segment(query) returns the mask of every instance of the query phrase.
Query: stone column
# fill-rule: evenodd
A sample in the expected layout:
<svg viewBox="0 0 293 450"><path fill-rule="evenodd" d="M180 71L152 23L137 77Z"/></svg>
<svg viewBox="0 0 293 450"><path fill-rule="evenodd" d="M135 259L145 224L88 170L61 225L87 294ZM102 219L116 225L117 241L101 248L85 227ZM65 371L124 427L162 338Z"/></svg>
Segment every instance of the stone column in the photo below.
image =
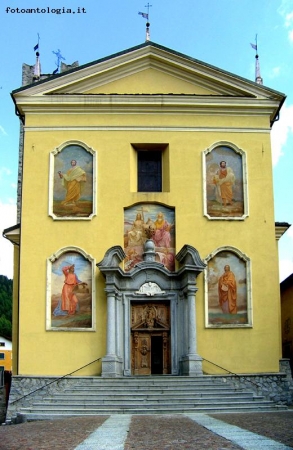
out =
<svg viewBox="0 0 293 450"><path fill-rule="evenodd" d="M197 345L196 338L196 318L195 297L195 292L196 294L195 288L193 291L189 290L187 294L188 304L188 355L192 355L196 354Z"/></svg>
<svg viewBox="0 0 293 450"><path fill-rule="evenodd" d="M130 321L130 302L124 294L123 297L123 303L124 315L123 313L124 321L123 337L124 341L123 343L124 347L124 376L131 376L131 368L130 347L130 339L131 341L130 332L130 327L131 329Z"/></svg>
<svg viewBox="0 0 293 450"><path fill-rule="evenodd" d="M188 343L187 341L188 350L187 354L181 358L181 367L182 375L199 376L203 374L202 369L202 359L197 353L197 344L196 321L196 314L195 299L197 288L194 286L189 286L186 290L188 314L188 321L187 325L188 329Z"/></svg>
<svg viewBox="0 0 293 450"><path fill-rule="evenodd" d="M113 291L108 291L107 294L107 356L115 356L116 354L116 325L115 302L115 292Z"/></svg>
<svg viewBox="0 0 293 450"><path fill-rule="evenodd" d="M116 296L117 294L114 288L106 288L107 298L107 352L106 356L102 360L102 377L114 377L122 375L122 360L118 357L116 349L117 320L116 315Z"/></svg>

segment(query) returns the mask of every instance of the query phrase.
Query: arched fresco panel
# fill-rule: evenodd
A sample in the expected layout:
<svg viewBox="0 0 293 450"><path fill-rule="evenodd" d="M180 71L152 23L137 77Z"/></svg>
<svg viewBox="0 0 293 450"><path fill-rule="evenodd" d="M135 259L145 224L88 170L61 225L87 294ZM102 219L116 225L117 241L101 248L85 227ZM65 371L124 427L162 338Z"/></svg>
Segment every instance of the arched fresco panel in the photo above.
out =
<svg viewBox="0 0 293 450"><path fill-rule="evenodd" d="M150 203L141 203L124 209L124 250L126 254L125 269L127 271L131 270L135 265L143 260L143 245L147 239L151 239L155 242L156 261L163 263L168 270L175 271L175 209L160 204Z"/></svg>
<svg viewBox="0 0 293 450"><path fill-rule="evenodd" d="M211 219L236 219L234 220L244 219L247 215L246 168L245 153L234 145L226 142L222 142L215 145L204 152L204 196L205 214Z"/></svg>
<svg viewBox="0 0 293 450"><path fill-rule="evenodd" d="M95 214L95 153L88 147L84 144L73 141L69 143L64 144L52 152L50 156L50 199L49 214L55 219L64 220L73 219L89 219Z"/></svg>
<svg viewBox="0 0 293 450"><path fill-rule="evenodd" d="M233 327L252 326L251 290L250 283L250 260L244 255L236 249L229 247L224 247L215 252L206 259L207 265L205 272L206 315L206 327Z"/></svg>
<svg viewBox="0 0 293 450"><path fill-rule="evenodd" d="M73 247L59 251L48 259L47 276L48 283L47 298L47 330L82 331L94 330L95 326L94 321L94 312L95 306L93 301L94 297L93 292L93 281L94 261L80 249Z"/></svg>

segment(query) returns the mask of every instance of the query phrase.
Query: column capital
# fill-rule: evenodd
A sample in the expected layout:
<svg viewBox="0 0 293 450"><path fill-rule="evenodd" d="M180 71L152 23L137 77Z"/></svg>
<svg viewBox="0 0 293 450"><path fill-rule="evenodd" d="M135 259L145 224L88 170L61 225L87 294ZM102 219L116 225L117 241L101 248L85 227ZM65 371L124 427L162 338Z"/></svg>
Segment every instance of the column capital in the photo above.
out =
<svg viewBox="0 0 293 450"><path fill-rule="evenodd" d="M107 295L108 298L108 296L112 296L116 297L119 293L115 286L111 285L110 286L106 286L105 291Z"/></svg>
<svg viewBox="0 0 293 450"><path fill-rule="evenodd" d="M182 290L184 291L182 291L185 297L189 297L187 296L192 295L195 297L196 293L198 290L198 288L194 285L188 285Z"/></svg>

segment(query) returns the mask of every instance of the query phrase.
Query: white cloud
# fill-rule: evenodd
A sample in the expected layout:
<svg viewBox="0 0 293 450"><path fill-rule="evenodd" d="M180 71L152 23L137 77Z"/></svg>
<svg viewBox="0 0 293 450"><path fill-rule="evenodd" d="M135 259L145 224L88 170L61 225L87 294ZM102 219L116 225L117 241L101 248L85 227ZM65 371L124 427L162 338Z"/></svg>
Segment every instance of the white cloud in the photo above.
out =
<svg viewBox="0 0 293 450"><path fill-rule="evenodd" d="M7 136L8 135L4 128L0 125L0 131L2 135Z"/></svg>
<svg viewBox="0 0 293 450"><path fill-rule="evenodd" d="M279 67L274 67L271 72L270 74L270 78L275 78L279 76L281 72L281 68Z"/></svg>
<svg viewBox="0 0 293 450"><path fill-rule="evenodd" d="M285 236L286 234L287 238L291 239L293 245L293 225L291 224L290 228L287 230ZM293 253L292 255L292 260L293 258Z"/></svg>
<svg viewBox="0 0 293 450"><path fill-rule="evenodd" d="M293 20L292 1L290 0L282 0L281 6L278 9L279 14L284 18L284 25L288 30L288 34L289 40L293 45Z"/></svg>
<svg viewBox="0 0 293 450"><path fill-rule="evenodd" d="M16 205L9 203L2 203L0 200L0 274L6 276L11 279L13 278L13 244L6 239L2 236L3 230L12 226L16 224Z"/></svg>
<svg viewBox="0 0 293 450"><path fill-rule="evenodd" d="M293 105L286 106L285 103L282 108L280 113L280 117L279 121L275 122L272 128L271 137L273 164L276 165L279 159L283 153L283 149L286 144L290 134L293 133Z"/></svg>
<svg viewBox="0 0 293 450"><path fill-rule="evenodd" d="M289 252L287 250L286 255L288 255L288 253L290 257L286 256L283 259L280 255L279 264L279 268L280 282L287 278L289 276L293 273L293 254L292 252L290 256L290 250ZM279 252L281 255L280 249L283 243L284 246L285 244L286 249L293 248L293 226L292 224L289 228L281 238L280 242L279 243Z"/></svg>
<svg viewBox="0 0 293 450"><path fill-rule="evenodd" d="M285 15L285 26L288 27L293 27L293 12L291 12Z"/></svg>
<svg viewBox="0 0 293 450"><path fill-rule="evenodd" d="M3 179L4 176L6 175L10 175L12 173L11 170L5 167L0 167L0 180Z"/></svg>
<svg viewBox="0 0 293 450"><path fill-rule="evenodd" d="M291 275L293 272L293 259L289 260L290 259L284 259L279 261L279 272L280 282L281 282Z"/></svg>

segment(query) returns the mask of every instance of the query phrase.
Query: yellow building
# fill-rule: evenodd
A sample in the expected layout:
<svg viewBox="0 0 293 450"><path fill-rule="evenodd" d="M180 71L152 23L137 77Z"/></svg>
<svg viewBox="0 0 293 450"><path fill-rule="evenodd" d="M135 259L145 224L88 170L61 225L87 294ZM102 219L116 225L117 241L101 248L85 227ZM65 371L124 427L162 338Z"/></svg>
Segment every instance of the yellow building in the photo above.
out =
<svg viewBox="0 0 293 450"><path fill-rule="evenodd" d="M222 373L224 369L237 374L278 373L281 353L278 259L274 214L270 132L285 99L283 94L154 43L148 42L122 52L29 84L13 91L12 96L24 128L24 141L21 167L22 185L20 226L6 230L6 237L16 242L15 263L13 334L13 375L60 376L81 369L77 375L128 376L150 374L194 375Z"/></svg>
<svg viewBox="0 0 293 450"><path fill-rule="evenodd" d="M6 371L11 372L12 368L12 344L11 340L3 336L0 336L0 369L4 372Z"/></svg>

